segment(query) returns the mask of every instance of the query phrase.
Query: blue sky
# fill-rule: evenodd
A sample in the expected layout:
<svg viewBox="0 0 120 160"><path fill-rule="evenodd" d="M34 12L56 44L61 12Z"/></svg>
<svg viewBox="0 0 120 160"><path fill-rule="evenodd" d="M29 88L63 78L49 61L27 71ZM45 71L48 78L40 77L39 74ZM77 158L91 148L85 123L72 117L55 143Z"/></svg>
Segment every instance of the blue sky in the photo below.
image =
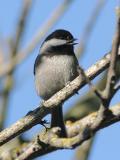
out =
<svg viewBox="0 0 120 160"><path fill-rule="evenodd" d="M34 61L38 53L41 42L40 42L31 55L22 65L18 67L15 73L15 79L16 81L14 89L10 97L9 105L8 114L6 122L6 126L10 125L20 118L24 116L28 111L36 107L40 102L40 98L36 94L34 86L34 82L33 69ZM80 64L85 70L98 60L106 53L111 49L111 45L113 36L115 31L115 8L119 1L111 0L113 1L107 1L100 14L91 33L84 55L81 61L80 60ZM64 15L60 20L46 35L54 30L59 28L63 28L69 30L76 38L81 39L84 28L87 23L91 13L95 6L98 0L87 1L74 0L68 11ZM105 129L101 130L98 134L91 153L89 160L93 160L110 159L108 160L118 159L119 155L120 142L119 138L120 126L119 122ZM62 1L56 0L47 1L47 0L42 1L38 0L34 0L33 3L34 3L32 11L30 14L25 33L21 46L21 48L25 48L33 36L42 25L49 17L54 8L58 6ZM9 38L13 34L15 34L15 29L17 21L18 15L19 15L22 3L22 0L14 0L10 1L4 0L0 0L0 31L1 37L5 38ZM60 151L57 151L47 155L42 159L46 160L50 159L54 160L58 159L73 159L75 150L64 150ZM37 126L32 129L25 134L26 137L32 138L39 130L41 126ZM74 103L79 96L74 96L68 101L67 101L64 107L66 112L70 105ZM119 92L112 101L111 105L112 104L116 104L119 100L120 92Z"/></svg>

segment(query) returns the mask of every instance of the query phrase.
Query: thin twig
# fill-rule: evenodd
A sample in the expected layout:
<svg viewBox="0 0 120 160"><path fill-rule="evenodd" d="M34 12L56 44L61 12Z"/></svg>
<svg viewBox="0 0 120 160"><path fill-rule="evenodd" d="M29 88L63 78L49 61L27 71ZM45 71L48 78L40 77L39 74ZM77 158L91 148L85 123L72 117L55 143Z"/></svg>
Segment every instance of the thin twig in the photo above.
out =
<svg viewBox="0 0 120 160"><path fill-rule="evenodd" d="M99 109L97 118L93 125L93 128L96 129L96 127L100 125L106 118L107 114L109 114L110 111L109 108L110 103L114 95L117 91L117 89L115 89L116 80L118 79L117 76L117 63L119 58L119 54L120 38L120 14L118 14L117 21L117 27L113 42L111 54L110 59L110 65L108 70L106 86L104 90L101 93L100 98L98 94L98 96L101 100L100 109ZM119 9L120 11L120 8Z"/></svg>
<svg viewBox="0 0 120 160"><path fill-rule="evenodd" d="M18 18L18 23L16 29L16 34L12 39L12 45L10 49L12 49L8 52L10 52L10 62L9 62L11 66L14 66L13 58L17 55L17 50L18 52L19 45L21 41L25 27L26 22L28 13L31 7L31 5L32 1L30 0L25 0L23 3L22 10L20 16L19 20ZM3 106L2 104L2 109L1 113L2 112L0 120L0 130L2 130L4 125L4 121L6 117L8 104L9 98L9 96L13 87L14 82L13 84L14 79L13 76L15 67L12 67L12 68L11 72L8 73L6 77L5 84L2 93L3 91L2 98Z"/></svg>
<svg viewBox="0 0 120 160"><path fill-rule="evenodd" d="M100 100L102 100L102 98L101 93L102 95L101 91L96 88L92 83L89 78L90 77L87 77L83 68L82 67L78 68L80 69L80 72L82 76L85 80L87 84L88 84L95 95L99 97Z"/></svg>
<svg viewBox="0 0 120 160"><path fill-rule="evenodd" d="M90 16L86 25L83 31L81 39L79 44L75 51L75 52L78 58L79 57L84 53L84 52L86 48L86 46L88 43L88 41L90 37L91 33L95 26L95 24L101 12L101 11L107 2L106 0L98 0L96 5L95 6L95 7L90 15Z"/></svg>
<svg viewBox="0 0 120 160"><path fill-rule="evenodd" d="M0 77L3 76L4 76L12 70L12 68L13 68L17 65L18 65L24 61L25 61L27 57L31 54L34 49L40 42L45 35L57 22L62 16L64 13L68 8L72 2L74 0L64 0L62 4L55 9L51 15L51 16L48 20L48 21L44 23L42 27L40 27L40 28L29 43L27 47L19 52L13 59L14 65L10 66L12 65L9 63L5 64L2 71L1 69L0 71Z"/></svg>
<svg viewBox="0 0 120 160"><path fill-rule="evenodd" d="M104 94L105 98L110 99L111 97L112 95L113 97L114 91L115 93L114 87L116 83L116 78L117 72L116 74L117 70L116 68L117 66L117 61L119 57L118 51L119 53L120 39L120 14L118 14L117 28L115 36L113 40L113 42L111 56L110 66L108 72L108 76L106 84L106 89L105 87ZM120 11L120 8L119 9Z"/></svg>

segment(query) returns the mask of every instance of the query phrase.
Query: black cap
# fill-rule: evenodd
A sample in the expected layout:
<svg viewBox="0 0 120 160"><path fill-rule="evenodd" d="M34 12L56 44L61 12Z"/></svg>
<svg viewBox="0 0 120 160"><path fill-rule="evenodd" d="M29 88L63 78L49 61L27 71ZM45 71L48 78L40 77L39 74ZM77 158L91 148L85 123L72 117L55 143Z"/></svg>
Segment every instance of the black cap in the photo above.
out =
<svg viewBox="0 0 120 160"><path fill-rule="evenodd" d="M70 32L63 29L59 29L57 30L56 30L49 35L45 40L46 41L51 39L54 38L66 40L70 40L74 39L74 38Z"/></svg>

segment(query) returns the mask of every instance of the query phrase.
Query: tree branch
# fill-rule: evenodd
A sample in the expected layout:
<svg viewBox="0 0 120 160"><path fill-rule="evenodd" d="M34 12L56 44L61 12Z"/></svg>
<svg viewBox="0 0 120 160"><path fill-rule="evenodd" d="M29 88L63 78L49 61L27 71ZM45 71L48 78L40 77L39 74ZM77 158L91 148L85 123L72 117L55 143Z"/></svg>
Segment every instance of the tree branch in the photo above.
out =
<svg viewBox="0 0 120 160"><path fill-rule="evenodd" d="M108 114L105 121L99 126L94 130L92 126L93 125L95 120L96 120L97 114L97 112L95 112L89 115L84 118L77 121L73 123L67 123L66 125L68 136L68 138L59 138L59 136L57 134L57 128L53 128L49 131L45 133L43 133L38 136L37 136L35 140L25 147L23 149L24 152L20 154L17 158L20 160L28 160L31 158L35 158L44 154L52 152L59 149L65 149L63 148L69 149L73 149L73 148L78 146L85 141L91 137L95 134L95 132L99 131L99 130L108 126L115 123L116 122L120 121L120 104L115 105L117 106L112 107L111 112L113 114Z"/></svg>
<svg viewBox="0 0 120 160"><path fill-rule="evenodd" d="M67 99L75 93L86 84L85 80L78 76L76 79L71 82L65 87L53 96L53 97L46 101L39 107L27 114L26 116L19 120L14 124L11 127L7 128L1 132L0 133L0 145L2 145L4 144L15 137L26 131L31 128L35 125L41 122L39 121L48 114L50 113L51 109L52 108L57 106L61 103ZM108 54L105 56L95 64L90 67L86 72L86 76L88 76L90 80L94 78L108 67L110 59L110 54Z"/></svg>

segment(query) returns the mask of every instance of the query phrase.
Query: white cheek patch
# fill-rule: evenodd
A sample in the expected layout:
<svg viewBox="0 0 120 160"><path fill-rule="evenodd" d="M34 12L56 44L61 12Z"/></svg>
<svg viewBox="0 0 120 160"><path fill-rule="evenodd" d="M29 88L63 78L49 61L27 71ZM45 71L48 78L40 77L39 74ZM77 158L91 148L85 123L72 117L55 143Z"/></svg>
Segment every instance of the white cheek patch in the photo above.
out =
<svg viewBox="0 0 120 160"><path fill-rule="evenodd" d="M41 47L40 52L43 53L47 51L50 47L55 46L60 46L65 44L68 42L66 40L58 39L54 39L56 38L49 40L44 43Z"/></svg>

